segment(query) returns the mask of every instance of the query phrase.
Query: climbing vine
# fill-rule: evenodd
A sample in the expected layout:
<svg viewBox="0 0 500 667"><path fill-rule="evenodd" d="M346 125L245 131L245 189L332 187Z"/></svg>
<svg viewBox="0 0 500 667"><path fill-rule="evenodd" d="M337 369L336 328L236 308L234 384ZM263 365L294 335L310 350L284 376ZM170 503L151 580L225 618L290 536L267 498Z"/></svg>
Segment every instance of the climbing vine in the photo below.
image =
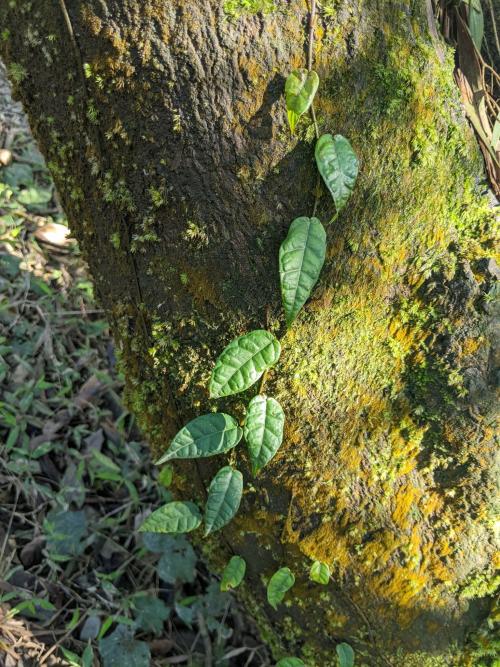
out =
<svg viewBox="0 0 500 667"><path fill-rule="evenodd" d="M179 431L157 465L176 459L195 459L223 454L236 447L243 438L246 443L254 476L275 456L283 441L285 414L278 400L263 393L267 374L280 361L281 345L277 338L268 330L258 329L239 336L226 346L216 361L209 383L210 399L217 399L244 392L260 381L257 393L249 402L242 425L230 414L212 412L195 418ZM321 134L314 107L314 100L320 84L319 75L312 69L316 2L312 0L309 22L309 42L307 68L293 70L287 78L284 92L290 133L295 134L302 117L309 112L315 129L315 158L318 170L318 185L311 217L301 216L292 221L286 237L280 246L278 259L281 293L286 325L291 327L316 286L326 257L327 235L322 222L315 217L321 192L320 184L321 178L335 203L335 214L328 224L336 220L351 196L358 174L358 160L348 140L341 135ZM203 514L197 505L189 501L172 501L152 513L141 525L140 531L167 533L181 533L195 530L204 522L206 535L221 529L229 523L237 513L243 493L243 477L240 471L229 465L218 471L209 485L207 501ZM275 610L296 581L289 568L283 567L272 575L267 588L267 600ZM237 587L245 577L246 563L240 556L233 556L223 572L221 586L224 590ZM328 565L316 560L310 569L310 579L321 585L329 584L330 572ZM303 665L299 658L285 658L277 664L282 666ZM350 661L339 654L343 665Z"/></svg>

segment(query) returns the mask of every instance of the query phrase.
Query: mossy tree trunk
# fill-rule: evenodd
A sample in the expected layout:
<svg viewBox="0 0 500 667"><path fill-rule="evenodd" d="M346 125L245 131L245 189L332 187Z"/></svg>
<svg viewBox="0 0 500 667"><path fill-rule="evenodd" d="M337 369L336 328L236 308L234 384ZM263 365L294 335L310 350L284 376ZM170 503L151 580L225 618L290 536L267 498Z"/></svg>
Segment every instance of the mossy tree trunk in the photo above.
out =
<svg viewBox="0 0 500 667"><path fill-rule="evenodd" d="M267 391L278 398L287 414L285 441L276 458L253 480L243 447L227 457L246 473L246 489L239 515L226 530L202 544L208 559L220 569L232 552L246 557L249 574L241 595L277 652L303 656L308 667L335 665L334 646L341 640L353 644L360 664L426 665L477 664L463 641L488 616L493 567L492 502L495 496L493 428L494 341L491 293L492 214L477 184L483 169L453 86L453 54L442 63L429 34L425 0L325 0L316 28L315 67L322 79L316 107L321 130L348 136L361 160L361 174L352 200L328 231L328 259L313 297L289 332L284 329L278 286L277 251L292 219L312 212L316 180L310 120L302 121L298 138L289 137L282 93L289 69L305 64L308 6L301 0L277 3L275 11L228 17L220 0L13 0L0 2L1 51L49 164L73 230L80 241L121 350L130 403L156 452L163 451L173 433L187 420L216 406L208 400L207 382L215 357L234 336L255 328L269 328L280 337L284 351L279 365L268 378ZM176 465L176 491L203 502L206 484L221 461ZM285 563L295 572L298 582L276 614L265 602L265 579ZM328 563L334 574L328 588L309 582L307 574L312 558ZM246 398L218 401L217 407L242 417ZM318 213L324 222L333 215L332 200L323 192Z"/></svg>

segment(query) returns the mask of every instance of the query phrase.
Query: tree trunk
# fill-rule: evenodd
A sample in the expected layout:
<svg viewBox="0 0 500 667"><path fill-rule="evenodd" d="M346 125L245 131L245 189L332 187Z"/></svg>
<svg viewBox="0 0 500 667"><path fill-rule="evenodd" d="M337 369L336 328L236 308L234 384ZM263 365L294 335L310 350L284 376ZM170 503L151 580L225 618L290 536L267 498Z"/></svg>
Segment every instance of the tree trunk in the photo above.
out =
<svg viewBox="0 0 500 667"><path fill-rule="evenodd" d="M316 105L320 131L345 134L360 157L361 169L355 193L337 221L329 226L327 260L314 295L290 330L286 331L280 303L277 252L293 218L312 213L316 183L312 124L302 119L298 138L289 136L282 92L289 69L305 66L308 13L304 0L281 1L271 12L228 16L221 0L37 0L0 1L1 51L53 175L67 215L91 268L99 297L111 320L126 375L128 400L157 454L186 421L215 407L242 417L249 395L209 402L207 386L214 359L234 336L256 328L270 328L281 340L283 352L265 387L284 407L287 419L284 444L273 461L253 479L243 446L227 457L245 473L245 494L238 516L225 530L200 543L213 568L221 568L233 552L247 559L248 573L241 595L276 653L301 656L309 667L335 665L335 645L342 640L354 645L358 664L410 666L478 664L464 642L489 614L488 593L493 592L494 408L494 344L491 259L493 218L476 177L483 172L475 142L465 122L453 81L453 53L443 63L430 36L425 0L325 0L316 26L314 59L321 83ZM203 503L206 485L221 461L176 464L176 492ZM282 564L292 568L298 581L276 613L265 601L265 580ZM308 568L315 558L330 565L334 574L327 588L308 581ZM323 191L318 216L325 222L334 214L331 198ZM272 4L251 0L256 9Z"/></svg>

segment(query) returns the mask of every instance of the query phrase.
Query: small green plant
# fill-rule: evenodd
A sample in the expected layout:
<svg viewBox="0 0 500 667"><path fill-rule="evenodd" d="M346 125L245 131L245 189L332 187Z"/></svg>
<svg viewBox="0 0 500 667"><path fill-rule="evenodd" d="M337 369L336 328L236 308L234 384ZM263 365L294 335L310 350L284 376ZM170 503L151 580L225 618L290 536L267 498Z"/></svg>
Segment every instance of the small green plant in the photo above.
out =
<svg viewBox="0 0 500 667"><path fill-rule="evenodd" d="M267 599L270 605L276 610L278 605L282 602L286 594L293 586L295 582L295 577L291 570L287 567L282 567L273 574L267 586Z"/></svg>
<svg viewBox="0 0 500 667"><path fill-rule="evenodd" d="M281 352L280 342L270 331L258 329L239 336L227 345L217 359L210 378L209 391L210 399L219 399L246 391L260 380L258 392L249 402L242 428L237 420L230 415L215 412L196 417L179 431L157 465L176 459L194 459L219 455L235 448L243 438L247 445L254 476L277 454L283 440L285 413L277 400L262 393L268 373L278 364ZM285 87L286 109L291 132L295 134L298 123L303 115L310 111L316 136L315 157L319 173L334 201L336 212L330 223L336 219L345 207L353 191L359 171L358 159L348 140L341 135L320 134L314 110L314 99L319 86L319 75L311 69L314 11L311 11L309 24L311 39L307 69L296 69L288 76ZM318 187L312 217L298 217L291 223L287 236L281 245L278 260L282 300L287 328L291 326L308 300L319 279L327 252L327 234L324 226L315 215L320 193ZM205 535L221 529L228 524L237 513L243 494L244 482L242 473L231 466L225 466L217 472L210 484L204 513ZM187 532L200 527L203 517L195 503L172 501L152 513L141 526L140 531L167 533ZM275 610L296 581L290 568L282 567L273 574L267 586L267 600ZM240 556L233 556L223 571L221 586L222 591L237 587L245 577L246 563ZM262 0L230 0L224 4L225 12L235 16L242 10L255 8L262 12L268 4ZM330 579L330 567L316 560L310 567L310 580L326 586ZM342 667L352 666L354 653L348 644L338 644L337 653ZM304 664L299 658L289 657L279 661L278 667L299 667Z"/></svg>
<svg viewBox="0 0 500 667"><path fill-rule="evenodd" d="M336 646L336 651L338 658L338 663L339 667L353 667L355 662L355 658L353 648L348 644L343 642Z"/></svg>
<svg viewBox="0 0 500 667"><path fill-rule="evenodd" d="M331 576L330 569L328 565L319 561L315 561L312 565L310 571L310 579L315 582L324 585L328 585Z"/></svg>
<svg viewBox="0 0 500 667"><path fill-rule="evenodd" d="M246 572L246 563L244 559L239 556L233 556L226 566L222 574L220 587L222 592L225 592L231 589L237 588L243 580Z"/></svg>

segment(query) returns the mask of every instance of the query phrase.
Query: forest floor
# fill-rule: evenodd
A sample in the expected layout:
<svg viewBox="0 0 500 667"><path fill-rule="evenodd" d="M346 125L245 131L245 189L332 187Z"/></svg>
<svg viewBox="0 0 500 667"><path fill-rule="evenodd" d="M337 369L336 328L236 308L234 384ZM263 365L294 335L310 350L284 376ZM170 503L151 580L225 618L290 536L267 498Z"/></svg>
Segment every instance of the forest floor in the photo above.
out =
<svg viewBox="0 0 500 667"><path fill-rule="evenodd" d="M92 285L75 241L70 236L50 175L35 145L20 106L12 102L4 74L0 68L0 664L5 667L54 665L118 667L144 667L148 665L245 666L270 665L268 653L242 618L230 593L221 593L218 580L199 562L187 538L136 533L144 514L170 497L168 473L159 478L132 416L121 403L122 382L107 324L94 300Z"/></svg>

